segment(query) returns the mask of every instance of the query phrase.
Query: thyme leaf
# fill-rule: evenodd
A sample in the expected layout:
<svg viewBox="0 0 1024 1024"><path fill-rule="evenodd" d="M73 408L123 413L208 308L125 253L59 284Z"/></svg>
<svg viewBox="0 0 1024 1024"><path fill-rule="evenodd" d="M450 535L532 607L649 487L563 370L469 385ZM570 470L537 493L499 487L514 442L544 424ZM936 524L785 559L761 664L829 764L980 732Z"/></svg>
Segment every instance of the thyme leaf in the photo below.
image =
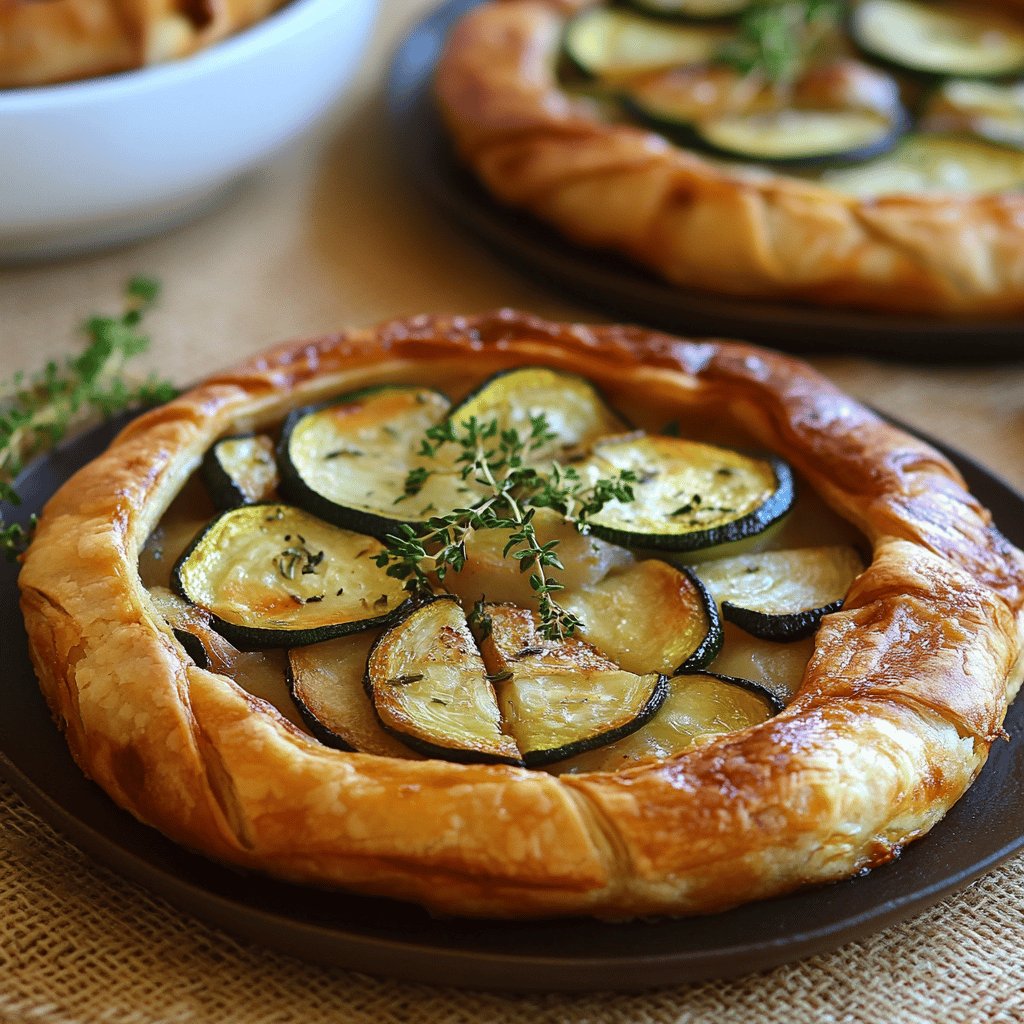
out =
<svg viewBox="0 0 1024 1024"><path fill-rule="evenodd" d="M82 326L88 341L83 351L62 361L52 360L35 374L18 373L0 385L0 500L16 506L22 502L13 482L30 458L50 449L71 431L94 417L109 418L127 409L164 403L178 394L174 385L153 375L140 380L124 374L125 364L148 349L151 340L139 329L144 316L158 298L160 286L153 278L134 277L125 285L124 307L121 316L93 315ZM26 550L37 520L33 515L27 527L17 523L6 523L0 514L0 549L11 561Z"/></svg>
<svg viewBox="0 0 1024 1024"><path fill-rule="evenodd" d="M772 83L785 85L794 81L806 68L818 51L826 37L838 24L845 5L841 0L757 0L740 16L737 34L720 49L718 59L745 74L758 73Z"/></svg>
<svg viewBox="0 0 1024 1024"><path fill-rule="evenodd" d="M558 540L540 543L533 521L537 508L546 507L558 511L582 533L589 532L589 519L612 500L632 502L635 474L627 470L588 485L575 468L552 463L547 471L530 464L526 458L556 437L543 413L531 417L529 430L501 429L496 419L481 422L473 417L457 426L451 419L427 429L417 454L426 459L435 458L441 449L452 444L456 449L455 467L463 480L473 484L478 500L472 507L456 508L444 515L433 516L420 526L403 524L385 538L385 548L375 560L390 576L404 581L407 591L429 591L431 577L443 582L449 572L460 572L466 563L466 544L473 531L502 530L510 533L503 556L519 565L536 597L543 636L556 640L571 636L582 624L577 617L559 605L554 595L564 588L554 573L564 568L557 554ZM419 466L408 474L404 487L405 495L416 495L434 470ZM486 628L481 605L475 612L478 626Z"/></svg>

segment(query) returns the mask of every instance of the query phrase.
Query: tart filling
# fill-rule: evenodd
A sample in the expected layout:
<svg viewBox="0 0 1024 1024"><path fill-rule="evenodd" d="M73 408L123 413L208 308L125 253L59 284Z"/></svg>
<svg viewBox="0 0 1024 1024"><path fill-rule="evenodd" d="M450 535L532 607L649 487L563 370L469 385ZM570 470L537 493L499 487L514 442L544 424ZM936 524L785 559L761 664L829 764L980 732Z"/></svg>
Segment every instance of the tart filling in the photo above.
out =
<svg viewBox="0 0 1024 1024"><path fill-rule="evenodd" d="M563 43L568 67L585 78L577 84L571 69L562 76L566 88L599 93L612 120L636 120L687 146L724 160L767 166L820 181L837 190L865 196L942 191L973 194L1014 191L1024 187L1018 133L1001 127L1009 99L970 93L970 89L997 89L984 82L1024 76L1024 22L1008 14L966 3L923 3L916 0L861 0L852 4L848 20L824 21L804 53L799 54L800 29L795 23L770 29L742 19L771 16L749 13L750 5L736 4L711 25L664 16L668 11L592 6L568 22ZM919 109L922 74L957 102L1001 107L998 115L912 117L908 111ZM791 56L792 64L772 63L772 43ZM851 56L852 47L859 47L879 68ZM834 172L851 164L857 169L847 174ZM750 53L750 32L760 41Z"/></svg>
<svg viewBox="0 0 1024 1024"><path fill-rule="evenodd" d="M678 753L704 738L752 725L781 710L796 690L810 649L794 642L813 634L824 615L836 611L862 563L849 546L788 547L806 528L779 535L777 527L797 506L792 470L782 459L682 437L678 422L623 434L637 413L624 414L581 375L528 365L490 377L456 402L423 383L376 384L291 413L278 430L215 441L204 460L202 476L213 504L236 503L204 526L178 559L170 578L180 598L166 593L159 568L147 562L164 616L193 662L233 674L234 649L289 649L279 694L290 694L288 713L327 746L382 756L521 765L560 773L623 768L643 758ZM765 670L758 644L792 643L783 671ZM476 511L505 500L521 524L489 526ZM277 485L279 466L282 491L298 504L247 503L257 476L265 494ZM424 567L412 574L394 552L411 540ZM621 493L580 511L613 478L627 482ZM814 517L839 540L843 531L809 503L802 518ZM181 535L170 514L153 536ZM750 666L750 677L717 671L720 664ZM719 608L738 627L724 642ZM532 542L542 561L526 556Z"/></svg>

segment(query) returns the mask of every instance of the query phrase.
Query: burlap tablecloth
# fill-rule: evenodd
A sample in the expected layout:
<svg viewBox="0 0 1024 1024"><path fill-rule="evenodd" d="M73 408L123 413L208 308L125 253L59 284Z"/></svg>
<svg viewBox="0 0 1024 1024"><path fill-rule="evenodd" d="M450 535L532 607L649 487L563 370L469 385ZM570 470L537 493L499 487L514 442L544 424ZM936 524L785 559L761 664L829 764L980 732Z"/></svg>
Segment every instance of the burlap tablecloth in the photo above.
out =
<svg viewBox="0 0 1024 1024"><path fill-rule="evenodd" d="M1024 858L1017 859L929 912L836 952L737 981L699 984L641 995L503 996L407 984L309 965L229 938L92 862L37 818L6 786L0 784L0 1020L14 1024L142 1024L184 1021L292 1022L487 1022L634 1024L771 1021L799 1024L906 1022L968 1024L1024 1022ZM395 42L432 0L383 0L381 22L356 88L328 123L204 220L159 239L101 256L0 274L0 376L73 348L73 326L94 309L115 306L121 283L135 272L154 274L164 282L163 302L149 322L156 342L150 365L183 382L276 340L417 312L471 312L510 304L562 319L596 317L517 275L442 219L408 186L384 129L379 80ZM855 394L974 455L1019 487L1024 487L1024 365L922 369L842 357L813 360Z"/></svg>

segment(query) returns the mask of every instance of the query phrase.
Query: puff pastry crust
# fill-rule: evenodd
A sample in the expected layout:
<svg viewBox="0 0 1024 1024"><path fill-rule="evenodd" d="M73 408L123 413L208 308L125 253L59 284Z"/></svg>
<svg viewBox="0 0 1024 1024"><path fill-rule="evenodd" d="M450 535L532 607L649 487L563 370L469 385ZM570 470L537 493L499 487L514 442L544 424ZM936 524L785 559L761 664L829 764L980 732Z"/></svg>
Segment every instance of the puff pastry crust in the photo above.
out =
<svg viewBox="0 0 1024 1024"><path fill-rule="evenodd" d="M188 55L268 15L286 0L0 0L0 88L48 84L124 71Z"/></svg>
<svg viewBox="0 0 1024 1024"><path fill-rule="evenodd" d="M471 11L454 30L439 61L436 85L441 110L460 157L499 201L528 211L580 245L622 253L676 284L722 293L902 312L941 314L1002 315L1024 311L1024 193L969 196L904 194L863 200L809 181L709 161L642 127L604 122L593 102L571 96L559 86L556 69L566 17L601 0L492 0ZM1024 14L1022 0L1000 0L1002 6Z"/></svg>
<svg viewBox="0 0 1024 1024"><path fill-rule="evenodd" d="M1024 556L999 534L954 467L932 448L881 421L797 360L736 343L687 341L634 328L564 325L505 311L474 318L423 317L279 347L133 421L106 453L77 473L47 505L19 578L32 655L43 691L79 765L124 808L177 841L222 861L290 879L412 900L444 913L497 916L682 914L710 911L878 866L932 827L975 780L1023 673ZM544 364L585 374L614 398L628 392L738 425L791 462L836 511L857 525L871 542L874 557L841 611L824 619L800 691L781 716L674 756L614 773L556 777L524 769L387 758L327 749L228 678L197 668L182 651L138 578L138 550L209 445L222 434L278 421L288 409L352 387L425 369L465 379L521 364Z"/></svg>

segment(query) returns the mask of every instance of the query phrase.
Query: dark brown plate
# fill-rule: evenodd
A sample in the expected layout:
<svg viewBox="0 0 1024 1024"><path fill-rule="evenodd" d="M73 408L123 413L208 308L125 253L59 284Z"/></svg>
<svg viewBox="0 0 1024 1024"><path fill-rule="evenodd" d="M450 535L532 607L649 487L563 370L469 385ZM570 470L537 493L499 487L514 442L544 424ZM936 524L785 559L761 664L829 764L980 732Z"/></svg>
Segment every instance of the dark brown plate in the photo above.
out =
<svg viewBox="0 0 1024 1024"><path fill-rule="evenodd" d="M394 56L387 85L388 114L402 169L442 210L518 268L619 320L629 320L687 335L743 338L798 352L856 352L894 358L936 361L1024 358L1024 319L969 319L904 316L777 302L747 300L673 286L625 259L578 247L528 214L498 204L454 158L432 98L433 73L443 42L456 20L480 0L450 0L413 29Z"/></svg>
<svg viewBox="0 0 1024 1024"><path fill-rule="evenodd" d="M232 870L185 851L125 813L79 771L49 717L28 659L24 631L17 605L15 567L0 561L0 634L3 650L5 705L0 720L0 772L40 815L99 861L155 891L180 908L241 937L311 960L391 977L466 987L520 990L636 990L706 978L735 976L831 949L921 911L1024 848L1024 701L1018 701L1007 716L1010 743L997 743L980 779L929 836L910 846L898 861L862 877L702 918L611 924L585 920L510 922L435 919L416 907L385 900L319 891ZM27 509L38 509L67 477L106 446L118 423L96 429L34 464L17 483ZM970 460L946 450L1016 544L1024 544L1024 498Z"/></svg>

